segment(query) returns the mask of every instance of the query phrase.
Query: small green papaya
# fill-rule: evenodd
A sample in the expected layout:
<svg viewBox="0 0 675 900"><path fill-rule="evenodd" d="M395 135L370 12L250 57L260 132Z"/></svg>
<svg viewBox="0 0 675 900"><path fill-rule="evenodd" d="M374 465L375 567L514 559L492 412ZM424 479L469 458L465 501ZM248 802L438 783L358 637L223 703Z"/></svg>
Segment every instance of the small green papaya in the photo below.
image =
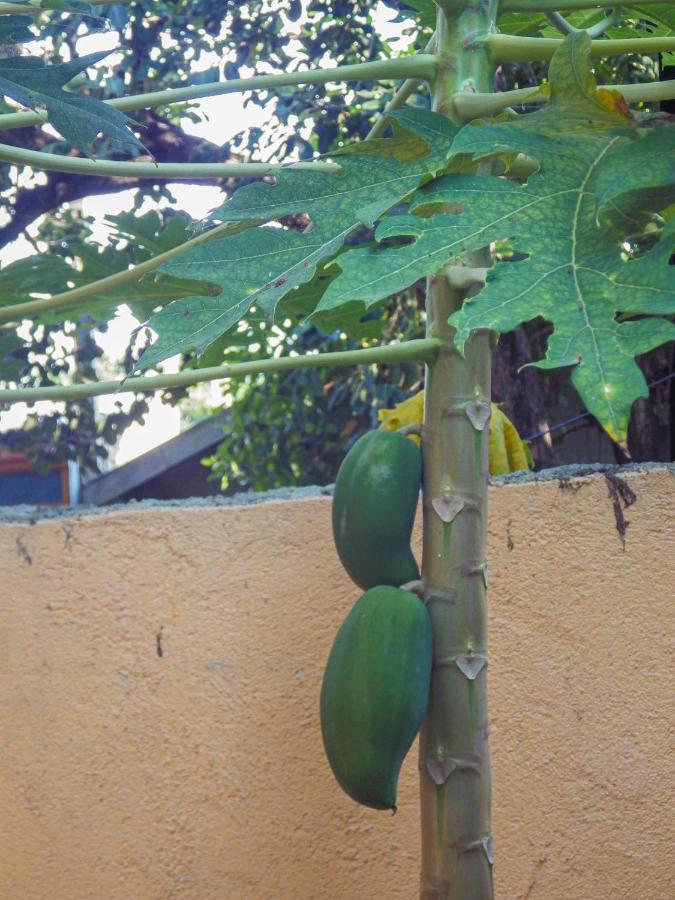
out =
<svg viewBox="0 0 675 900"><path fill-rule="evenodd" d="M332 522L335 545L344 568L357 585L365 590L378 585L398 586L419 578L419 569L409 545L417 507L422 471L421 450L410 440L399 432L371 431L362 436L352 447L341 464L335 484L332 511Z"/></svg>
<svg viewBox="0 0 675 900"><path fill-rule="evenodd" d="M347 616L337 634L325 669L320 702L322 735L326 753L336 779L345 792L358 803L376 809L396 809L397 782L402 762L411 746L426 714L430 684L433 642L431 621L426 607L414 593L389 586L378 586L364 593Z"/></svg>

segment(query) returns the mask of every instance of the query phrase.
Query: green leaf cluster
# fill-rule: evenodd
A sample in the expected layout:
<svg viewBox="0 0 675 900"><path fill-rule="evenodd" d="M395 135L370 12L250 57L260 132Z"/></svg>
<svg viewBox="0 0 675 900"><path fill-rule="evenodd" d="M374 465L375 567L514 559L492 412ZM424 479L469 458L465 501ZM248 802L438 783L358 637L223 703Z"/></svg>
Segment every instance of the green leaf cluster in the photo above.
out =
<svg viewBox="0 0 675 900"><path fill-rule="evenodd" d="M359 304L364 311L492 242L510 240L520 255L493 267L486 286L453 316L458 350L476 328L502 333L541 316L554 325L545 358L532 362L540 368L573 367L572 381L590 411L616 441L625 438L631 403L648 391L635 357L672 339L675 327L668 317L675 312L675 269L669 265L675 231L670 211L675 194L675 128L661 119L638 122L629 114L619 95L596 89L589 65L589 38L580 32L568 37L550 65L550 102L534 114L467 125L455 134L444 118L416 110L396 114L394 135L368 150L378 154L377 167L369 157L351 153L336 157L343 170L339 176L284 171L275 184L254 184L241 189L217 213L218 221L231 223L236 232L174 259L163 269L181 278L207 278L220 286L219 294L172 303L149 321L158 338L140 362L145 367L188 348L201 352L254 309L273 322L282 314L299 288L311 305L305 308L315 323L330 315L334 324L353 319ZM519 154L536 161L537 171L527 180L478 173L478 164L492 158L513 159ZM350 247L363 229L375 227L374 238Z"/></svg>
<svg viewBox="0 0 675 900"><path fill-rule="evenodd" d="M70 62L47 66L39 59L31 57L12 57L0 59L0 93L31 109L46 108L49 121L58 132L75 147L91 154L96 137L103 132L116 145L142 149L142 144L129 129L130 117L90 96L65 92L62 87L81 72L94 65L109 55L109 51L102 51L74 59Z"/></svg>
<svg viewBox="0 0 675 900"><path fill-rule="evenodd" d="M291 166L277 177L276 184L259 183L243 187L213 215L224 223L231 223L234 234L214 240L185 253L164 265L160 271L183 278L207 278L220 286L219 294L202 298L191 297L168 306L150 319L148 324L157 334L157 340L141 359L141 367L149 367L177 353L193 349L201 352L256 307L273 321L303 310L293 292L311 283L321 290L329 289L335 269L324 266L341 252L346 242L364 228L372 227L381 215L411 194L424 180L443 169L454 130L448 121L424 110L411 110L395 114L396 129L392 138L378 143L380 154L375 165L370 155L345 154L337 157L342 170L340 174L295 172ZM279 226L278 219L305 216L304 228ZM335 318L318 313L314 323L326 330ZM242 229L253 224L275 222L252 231ZM311 312L316 304L316 293L313 302L305 311Z"/></svg>

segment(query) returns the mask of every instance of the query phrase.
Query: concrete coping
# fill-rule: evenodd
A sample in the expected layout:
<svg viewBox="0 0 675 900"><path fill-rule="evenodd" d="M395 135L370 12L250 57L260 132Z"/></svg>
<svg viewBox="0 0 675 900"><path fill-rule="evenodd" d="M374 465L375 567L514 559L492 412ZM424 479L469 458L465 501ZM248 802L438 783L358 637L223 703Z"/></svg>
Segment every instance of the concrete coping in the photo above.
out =
<svg viewBox="0 0 675 900"><path fill-rule="evenodd" d="M213 496L171 500L146 500L101 506L45 507L22 505L0 507L0 524L28 523L33 524L39 521L106 514L111 512L140 511L173 508L205 508L247 506L270 502L300 501L332 496L333 484L324 486L289 487L261 492L241 493L226 497ZM534 472L520 472L491 478L491 485L517 486L534 482L543 483L554 481L562 482L597 475L610 474L624 478L648 472L665 471L675 474L675 463L659 462L647 462L627 465L611 465L598 463L569 465L550 468Z"/></svg>

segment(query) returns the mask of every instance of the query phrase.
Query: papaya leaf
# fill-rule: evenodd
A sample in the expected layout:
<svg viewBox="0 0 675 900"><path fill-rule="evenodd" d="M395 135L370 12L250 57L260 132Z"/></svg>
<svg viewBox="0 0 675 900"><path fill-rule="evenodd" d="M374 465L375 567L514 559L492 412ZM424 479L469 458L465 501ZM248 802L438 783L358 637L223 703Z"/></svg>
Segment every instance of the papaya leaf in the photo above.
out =
<svg viewBox="0 0 675 900"><path fill-rule="evenodd" d="M478 249L490 242L489 231L480 224L473 225L465 220L460 224L451 216L437 216L427 219L414 215L398 215L385 218L375 232L376 241L384 241L389 238L410 238L414 240L399 245L380 248L358 248L350 250L339 262L341 273L329 286L317 306L312 318L329 310L335 310L352 301L360 301L368 309L385 298L410 286L423 277L437 273L454 257L458 257L465 250Z"/></svg>
<svg viewBox="0 0 675 900"><path fill-rule="evenodd" d="M34 40L36 36L31 31L29 26L33 23L31 17L20 15L7 15L0 17L0 44L5 44L22 43Z"/></svg>
<svg viewBox="0 0 675 900"><path fill-rule="evenodd" d="M333 216L357 219L360 224L372 226L380 215L417 187L422 176L433 176L445 165L450 146L456 130L446 118L426 110L402 110L390 114L396 125L393 137L374 141L379 159L375 166L369 157L373 150L369 142L363 142L364 153L358 153L356 148L348 157L336 155L337 161L344 171L338 175L294 170L292 166L278 175L275 184L257 182L240 188L232 198L211 214L210 218L221 222L264 221L304 213L317 220Z"/></svg>
<svg viewBox="0 0 675 900"><path fill-rule="evenodd" d="M667 226L659 243L645 256L626 261L616 232L597 223L598 201L626 196L644 212L656 197L658 211L665 202L661 197L658 175L665 181L664 196L669 196L668 172L656 165L657 178L642 177L632 161L636 149L639 166L642 150L640 133L624 115L620 100L594 88L588 63L589 39L584 35L571 35L551 63L551 102L548 107L515 123L463 130L454 144L457 150L481 157L504 145L536 157L541 167L524 188L512 187L522 195L518 210L499 192L486 197L486 206L503 215L504 236L516 236L517 248L530 254L527 260L496 266L484 289L450 319L457 329L456 342L461 348L473 328L489 328L502 333L541 314L555 325L545 359L532 364L542 368L573 366L572 381L587 407L614 440L625 440L631 404L649 391L634 357L675 338L674 323L657 316L675 313L675 268L667 264L675 243L675 227ZM435 201L465 204L477 197L474 191L464 192L456 180L439 186ZM652 139L671 159L675 150L675 128L663 125ZM617 322L616 314L651 316L637 321ZM605 194L597 195L600 172L604 175Z"/></svg>
<svg viewBox="0 0 675 900"><path fill-rule="evenodd" d="M291 289L311 279L319 262L339 249L350 229L343 225L342 229L313 230L310 234L273 227L266 227L244 232L197 247L163 266L161 271L176 274L183 278L207 278L222 285L217 296L192 297L172 303L150 319L148 324L158 335L157 341L142 354L138 368L144 369L185 350L194 349L200 353L222 334L236 325L255 304L273 320L277 304Z"/></svg>
<svg viewBox="0 0 675 900"><path fill-rule="evenodd" d="M340 157L341 173L337 175L294 170L290 167L279 174L275 184L255 183L242 188L213 215L223 223L267 223L285 216L308 216L312 224L302 232L267 224L200 245L165 264L160 270L182 278L207 279L221 286L218 296L188 298L169 305L148 322L158 338L142 356L138 368L147 368L177 353L194 348L199 354L222 334L232 328L254 305L274 321L279 301L292 290L313 280L318 265L335 256L349 237L365 226L370 228L382 214L408 196L423 182L445 166L455 128L441 116L422 110L409 110L395 114L396 122L407 132L412 132L428 146L425 156L415 153L410 161L403 163L392 153L386 153L374 160L370 155ZM409 155L411 143L406 137L404 155ZM331 315L335 327L339 326L340 315ZM401 135L400 128L390 140L396 143ZM351 323L354 313L345 314Z"/></svg>
<svg viewBox="0 0 675 900"><path fill-rule="evenodd" d="M435 26L438 8L433 0L406 0L401 5L404 7L404 11L408 9L417 13L417 19L422 26L433 28Z"/></svg>
<svg viewBox="0 0 675 900"><path fill-rule="evenodd" d="M506 13L499 16L499 29L501 33L525 36L541 36L541 33L548 24L544 14L535 12L536 13Z"/></svg>
<svg viewBox="0 0 675 900"><path fill-rule="evenodd" d="M23 347L23 342L13 330L0 330L0 381L4 382L13 381L17 381L24 365L24 361L18 356L13 355L16 351L20 351Z"/></svg>
<svg viewBox="0 0 675 900"><path fill-rule="evenodd" d="M380 336L385 325L384 310L365 311L362 304L358 303L345 304L340 310L329 310L322 314L312 316L312 324L328 334L338 331L353 339L373 339ZM332 261L318 270L314 279L292 291L283 298L277 309L278 319L289 318L308 317L315 307L317 302L333 279L339 274L339 269L335 261L341 257L339 253Z"/></svg>
<svg viewBox="0 0 675 900"><path fill-rule="evenodd" d="M665 36L671 34L675 28L675 5L658 4L648 7L634 8L614 8L612 21L604 32L604 37L613 38L636 37L636 31L651 36ZM550 24L543 12L527 13L519 12L499 15L499 29L501 33L526 36L538 36L552 38L560 38L559 30ZM599 9L592 9L590 4L588 10L566 11L565 17L572 27L582 31L604 20L611 10ZM673 54L664 54L667 59Z"/></svg>
<svg viewBox="0 0 675 900"><path fill-rule="evenodd" d="M436 166L438 160L442 157L445 162L449 155L449 145L457 131L456 127L452 125L446 117L428 110L407 107L387 113L387 118L391 121L393 129L392 138L383 140L391 140L393 147L405 145L405 133L415 135L423 139L430 149L429 161L434 163L430 173L437 171ZM371 142L353 145L366 150ZM403 157L399 156L403 161L407 160Z"/></svg>
<svg viewBox="0 0 675 900"><path fill-rule="evenodd" d="M75 147L90 155L97 136L102 134L111 139L113 145L123 145L145 149L129 128L132 119L110 106L92 97L63 91L63 86L72 80L76 75L105 58L112 51L101 51L74 59L70 62L47 66L39 59L32 57L15 57L0 59L0 92L30 109L46 108L49 123L68 141Z"/></svg>
<svg viewBox="0 0 675 900"><path fill-rule="evenodd" d="M192 221L186 214L180 213L172 215L165 213L164 218L155 210L150 210L142 215L132 212L125 212L120 214L106 216L105 223L114 227L116 238L125 240L132 246L135 261L140 262L174 248L193 237Z"/></svg>
<svg viewBox="0 0 675 900"><path fill-rule="evenodd" d="M675 268L667 264L673 245L673 227L666 228L659 243L645 256L626 261L617 232L598 224L596 185L605 160L614 152L623 168L607 177L607 191L622 180L634 202L646 207L656 184L643 191L639 175L631 175L631 148L640 146L641 134L618 94L595 88L588 62L589 40L585 34L573 34L563 44L550 65L551 103L536 113L491 125L465 126L455 138L452 151L481 159L508 151L524 153L537 159L540 169L523 185L491 176L446 175L417 191L410 208L412 214L385 219L376 232L377 241L398 241L398 245L348 252L338 261L343 273L330 284L316 310L324 310L358 299L369 306L385 295L404 288L419 278L439 272L451 259L500 239L511 238L519 251L529 254L524 261L500 263L492 270L486 287L451 317L460 350L474 328L506 332L540 315L555 324L545 360L533 364L545 368L574 366L572 380L587 406L616 441L625 438L631 402L647 393L646 383L633 357L674 338L675 326L664 318L618 323L616 314L657 316L675 312ZM675 134L671 126L662 126L661 148L673 155Z"/></svg>
<svg viewBox="0 0 675 900"><path fill-rule="evenodd" d="M169 216L164 223L156 211L150 211L139 217L126 213L108 217L107 222L116 227L116 236L129 242L130 247L121 251L113 243L103 248L86 233L81 239L69 239L68 257L55 254L37 254L12 262L0 270L0 306L40 299L47 294L55 295L93 282L126 269L129 264L138 263L179 244L188 238L189 219L182 215ZM48 324L84 318L91 324L99 325L114 317L118 306L126 303L137 318L143 320L155 309L174 300L197 294L207 295L214 292L214 286L206 281L184 279L166 274L150 273L140 279L88 297L85 309L77 299L70 305L41 311L30 317L36 322Z"/></svg>
<svg viewBox="0 0 675 900"><path fill-rule="evenodd" d="M634 16L645 20L661 24L670 30L675 32L675 4L652 5L646 4L644 6L640 4L630 9L622 11L624 16L629 17Z"/></svg>
<svg viewBox="0 0 675 900"><path fill-rule="evenodd" d="M11 262L0 270L0 306L11 304L31 299L30 295L40 293L45 294L47 284L50 291L66 289L68 280L73 270L64 258L56 255L49 256L37 254Z"/></svg>
<svg viewBox="0 0 675 900"><path fill-rule="evenodd" d="M637 140L622 144L608 153L599 168L595 190L600 219L630 229L632 224L641 226L645 212L648 217L654 212L660 212L675 202L675 131L672 125L665 124L642 131Z"/></svg>
<svg viewBox="0 0 675 900"><path fill-rule="evenodd" d="M392 129L392 137L375 138L347 144L341 148L331 151L330 158L338 161L342 158L348 156L391 156L402 162L408 162L427 155L429 151L429 145L417 133L404 130L394 116L404 121L408 113L413 113L413 110L402 110L392 115L390 122ZM436 118L435 114L422 111L424 116L432 116Z"/></svg>
<svg viewBox="0 0 675 900"><path fill-rule="evenodd" d="M628 18L634 17L649 25L648 30L652 35L671 34L675 31L675 4L652 5L647 4L623 11L622 16ZM661 54L661 65L668 66L675 64L675 54L671 52ZM613 36L610 31L607 36Z"/></svg>
<svg viewBox="0 0 675 900"><path fill-rule="evenodd" d="M42 9L65 13L70 13L83 16L101 21L104 21L105 17L101 16L91 4L84 2L68 2L68 0L42 0L41 5Z"/></svg>
<svg viewBox="0 0 675 900"><path fill-rule="evenodd" d="M624 274L625 282L616 281L617 289L626 288L621 293L621 309L624 315L671 315L675 313L675 266L669 265L675 245L675 219L671 219L664 229L658 242L651 250L625 264Z"/></svg>
<svg viewBox="0 0 675 900"><path fill-rule="evenodd" d="M213 286L206 282L165 275L159 276L151 273L140 280L131 282L100 294L94 294L87 298L86 310L84 313L80 301L75 301L72 306L64 306L52 311L47 310L36 317L35 321L51 324L73 319L84 318L92 325L99 325L114 318L120 305L126 304L134 316L141 321L147 318L148 314L159 307L181 298L198 294L207 295L213 292ZM94 280L82 275L77 281L84 284Z"/></svg>

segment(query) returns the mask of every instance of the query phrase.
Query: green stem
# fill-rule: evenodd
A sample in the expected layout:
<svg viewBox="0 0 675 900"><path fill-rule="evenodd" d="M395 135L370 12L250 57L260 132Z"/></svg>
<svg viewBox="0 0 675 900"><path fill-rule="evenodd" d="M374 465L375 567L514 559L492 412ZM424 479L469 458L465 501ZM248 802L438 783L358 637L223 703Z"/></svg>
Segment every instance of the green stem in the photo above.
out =
<svg viewBox="0 0 675 900"><path fill-rule="evenodd" d="M253 90L265 90L278 87L365 80L397 80L401 78L412 78L428 80L433 78L437 62L436 57L430 54L418 54L407 57L339 66L331 68L317 68L294 72L277 73L227 81L186 86L107 100L106 104L123 111L129 111L203 98ZM21 112L0 115L0 130L39 124L47 121L47 115L33 112Z"/></svg>
<svg viewBox="0 0 675 900"><path fill-rule="evenodd" d="M44 12L51 12L55 11L53 7L45 6L38 0L31 0L25 4L0 2L0 15L12 15L16 14L37 16ZM130 3L133 0L113 0L112 4L109 0L88 0L89 4L94 6L103 5L121 5Z"/></svg>
<svg viewBox="0 0 675 900"><path fill-rule="evenodd" d="M387 113L403 107L409 97L418 89L422 82L422 79L416 78L413 79L409 78L399 87L391 101L385 107L366 137L366 139L372 139L380 137L385 131L387 126ZM434 53L436 45L436 36L434 32L425 49L425 53Z"/></svg>
<svg viewBox="0 0 675 900"><path fill-rule="evenodd" d="M418 79L408 79L402 84L368 133L365 139L372 139L380 137L386 131L387 123L387 114L392 111L402 108L409 97L416 92L422 82Z"/></svg>
<svg viewBox="0 0 675 900"><path fill-rule="evenodd" d="M536 88L529 87L495 94L485 93L457 93L454 98L454 114L461 122L488 115L510 107L526 103L544 103L549 99ZM616 91L621 94L628 103L647 102L658 102L675 98L675 79L669 81L628 84L616 84L598 85L598 88Z"/></svg>
<svg viewBox="0 0 675 900"><path fill-rule="evenodd" d="M487 45L489 58L492 63L516 62L526 62L550 59L562 43L562 39L529 37L503 34L483 34L467 38L469 49L475 49L479 46ZM625 54L647 54L671 51L675 50L675 37L666 36L629 39L603 39L591 41L591 49L590 54L592 58L605 58Z"/></svg>
<svg viewBox="0 0 675 900"><path fill-rule="evenodd" d="M608 29L616 25L620 22L620 17L614 9L609 9L604 18L595 24L585 29L587 34L593 39L601 37Z"/></svg>
<svg viewBox="0 0 675 900"><path fill-rule="evenodd" d="M612 8L618 5L616 0L502 0L499 9L499 14L517 12L532 13L537 12L590 10L598 8ZM672 0L648 0L649 5L663 5L672 3Z"/></svg>
<svg viewBox="0 0 675 900"><path fill-rule="evenodd" d="M0 307L0 322L16 322L22 319L29 319L45 312L50 312L78 304L83 300L99 295L135 281L158 268L167 261L194 247L218 237L241 229L241 223L224 223L147 260L133 267L50 297Z"/></svg>
<svg viewBox="0 0 675 900"><path fill-rule="evenodd" d="M609 9L605 15L605 18L586 28L586 34L591 38L596 38L601 37L608 30L621 22L621 16L613 9Z"/></svg>
<svg viewBox="0 0 675 900"><path fill-rule="evenodd" d="M80 400L108 394L148 391L176 387L263 373L322 367L345 367L364 364L410 362L429 362L437 355L441 341L434 339L419 339L390 345L347 351L341 351L265 359L201 369L188 369L177 373L138 377L131 377L121 380L81 383L67 386L9 389L0 389L0 404L33 403L40 400L59 401Z"/></svg>
<svg viewBox="0 0 675 900"><path fill-rule="evenodd" d="M620 17L615 13L613 9L609 9L601 20L588 28L580 29L576 27L558 12L546 12L546 18L550 24L564 35L568 35L585 31L588 36L592 38L597 38L604 34L609 28L615 25L620 21Z"/></svg>
<svg viewBox="0 0 675 900"><path fill-rule="evenodd" d="M429 711L420 735L421 816L422 820L422 871L420 895L423 900L489 900L493 897L491 826L490 822L491 784L487 719L486 638L487 625L485 576L491 351L489 333L478 332L469 339L462 357L452 344L454 330L448 324L448 316L461 305L468 292L451 269L453 287L443 272L427 282L427 335L444 341L436 359L427 366L423 436L424 478L423 579L434 630L434 656ZM457 91L487 91L493 79L487 52L468 49L465 35L488 30L494 25L494 13L480 2L446 19L439 11L437 22L438 50L442 62L433 95L433 109L452 118ZM489 252L469 254L465 263L474 270L490 266Z"/></svg>
<svg viewBox="0 0 675 900"><path fill-rule="evenodd" d="M10 145L0 144L0 161L29 166L37 170L77 174L85 176L102 176L126 178L130 177L173 180L188 179L192 180L237 177L259 177L275 174L291 165L295 170L340 172L339 164L327 162L299 162L291 164L244 163L152 163L97 160L66 156L14 147Z"/></svg>
<svg viewBox="0 0 675 900"><path fill-rule="evenodd" d="M564 35L568 35L579 32L581 30L574 26L568 21L558 12L547 12L546 17L547 21L560 32Z"/></svg>

